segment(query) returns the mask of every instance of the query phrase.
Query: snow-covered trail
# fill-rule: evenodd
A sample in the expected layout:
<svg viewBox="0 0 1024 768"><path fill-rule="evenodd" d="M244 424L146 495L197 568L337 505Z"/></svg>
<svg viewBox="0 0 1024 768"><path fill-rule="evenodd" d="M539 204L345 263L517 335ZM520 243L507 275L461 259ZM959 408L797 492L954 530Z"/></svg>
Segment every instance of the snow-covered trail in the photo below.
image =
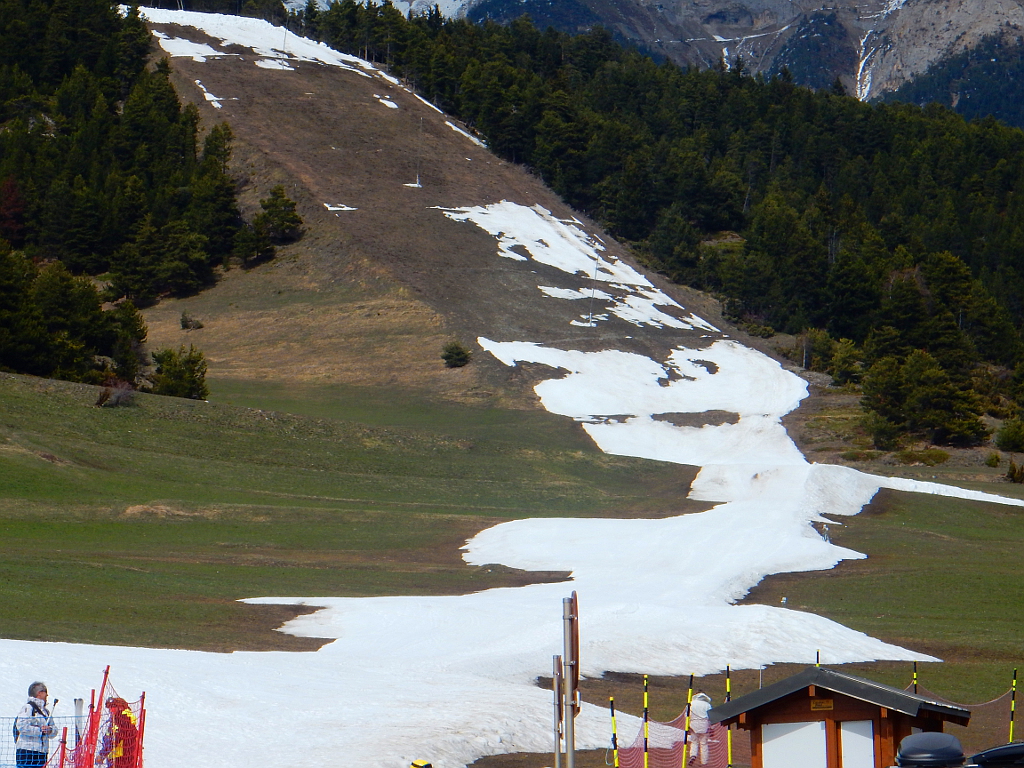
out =
<svg viewBox="0 0 1024 768"><path fill-rule="evenodd" d="M482 347L510 366L527 361L550 366L552 376L536 388L545 408L579 421L603 451L701 466L690 496L718 504L702 513L657 520L551 519L514 521L482 532L465 545L467 562L572 572L572 583L490 590L466 596L358 598L262 597L251 602L305 604L324 608L286 624L286 632L335 639L315 653L212 653L0 640L0 709L14 713L30 680L46 680L52 695L68 702L98 684L103 666L112 665L114 683L123 695L147 690L146 762L149 768L184 768L212 760L225 768L289 764L401 768L422 757L440 768L456 768L487 754L550 749L551 695L533 684L561 649L561 599L576 589L582 610L583 674L593 676L608 670L662 674L699 674L778 662L811 662L819 649L824 663L876 659L926 659L921 654L884 643L817 616L774 607L731 604L767 574L830 568L842 559L863 556L826 542L810 525L822 515L855 515L880 486L1021 503L939 485L872 477L847 468L808 464L780 424L806 395L806 383L767 357L740 345L654 287L643 275L613 257L575 220L560 220L542 208L502 204L441 210L436 214L478 226L495 236L494 259L507 258L529 270L535 261L562 271L562 284L536 286L553 301L583 300L577 325L622 323L647 333L689 333L700 340L699 352L676 346L663 361L616 349L588 352L548 347L525 340L480 338ZM244 44L280 66L262 67L271 78L294 54L377 77L372 66L307 45L255 20L235 20L245 28L233 38L233 20L213 15L146 10L161 20L190 24L223 41ZM579 747L606 746L610 732L604 709L585 705L576 727ZM709 411L732 414L728 422L696 428L676 426L670 416ZM196 55L196 49L177 39L169 48ZM637 726L633 718L622 717L623 733ZM221 55L207 45L203 57Z"/></svg>

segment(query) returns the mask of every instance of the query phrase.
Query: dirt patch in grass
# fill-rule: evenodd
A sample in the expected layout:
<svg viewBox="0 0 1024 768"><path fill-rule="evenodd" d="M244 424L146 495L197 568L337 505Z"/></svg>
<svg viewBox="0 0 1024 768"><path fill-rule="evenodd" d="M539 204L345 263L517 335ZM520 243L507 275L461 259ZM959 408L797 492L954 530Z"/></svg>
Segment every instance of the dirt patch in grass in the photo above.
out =
<svg viewBox="0 0 1024 768"><path fill-rule="evenodd" d="M725 424L737 424L740 416L736 413L717 410L711 410L699 413L667 413L657 414L653 417L655 421L663 421L668 422L678 427L689 427L700 428L706 426L717 426Z"/></svg>
<svg viewBox="0 0 1024 768"><path fill-rule="evenodd" d="M314 613L319 609L315 607L287 605L249 605L245 611L240 614L238 630L253 640L243 646L234 641L215 640L205 647L193 649L214 652L263 651L314 652L333 640L324 638L301 637L277 631L283 624L300 616Z"/></svg>

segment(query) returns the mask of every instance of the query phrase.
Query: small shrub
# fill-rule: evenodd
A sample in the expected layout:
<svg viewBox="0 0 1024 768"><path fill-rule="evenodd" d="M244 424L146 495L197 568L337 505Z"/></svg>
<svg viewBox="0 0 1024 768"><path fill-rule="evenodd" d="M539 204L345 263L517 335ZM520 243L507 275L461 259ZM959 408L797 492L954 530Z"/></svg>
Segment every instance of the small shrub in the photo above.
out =
<svg viewBox="0 0 1024 768"><path fill-rule="evenodd" d="M1011 457L1006 475L1006 479L1011 482L1019 484L1024 483L1024 465L1017 465Z"/></svg>
<svg viewBox="0 0 1024 768"><path fill-rule="evenodd" d="M201 351L190 345L187 351L183 344L178 350L166 349L151 353L156 367L154 375L152 392L156 394L200 400L205 400L209 394L205 379L207 364Z"/></svg>
<svg viewBox="0 0 1024 768"><path fill-rule="evenodd" d="M200 329L204 327L204 324L199 320L190 316L187 312L183 311L181 315L180 323L182 330L189 330Z"/></svg>
<svg viewBox="0 0 1024 768"><path fill-rule="evenodd" d="M1004 423L1002 427L997 433L995 439L995 443L1001 450L1009 452L1024 452L1024 422L1018 419L1012 419Z"/></svg>
<svg viewBox="0 0 1024 768"><path fill-rule="evenodd" d="M96 406L101 407L109 407L128 406L134 403L135 390L131 384L125 381L114 381L103 388L100 393L96 402Z"/></svg>
<svg viewBox="0 0 1024 768"><path fill-rule="evenodd" d="M462 367L466 365L470 362L472 355L471 350L458 341L453 340L444 345L441 356L447 368L453 368Z"/></svg>
<svg viewBox="0 0 1024 768"><path fill-rule="evenodd" d="M882 452L870 450L849 450L841 453L840 456L843 460L850 461L868 461L873 460L882 455Z"/></svg>
<svg viewBox="0 0 1024 768"><path fill-rule="evenodd" d="M763 325L755 323L744 323L742 327L749 335L760 338L772 338L776 332L774 328L768 325Z"/></svg>
<svg viewBox="0 0 1024 768"><path fill-rule="evenodd" d="M922 464L928 466L934 466L944 463L950 458L950 454L943 450L936 448L931 448L920 450L906 450L900 451L894 454L895 458L902 464Z"/></svg>
<svg viewBox="0 0 1024 768"><path fill-rule="evenodd" d="M988 467L995 468L999 466L1001 462L1001 455L997 452L990 452L986 458L985 463Z"/></svg>

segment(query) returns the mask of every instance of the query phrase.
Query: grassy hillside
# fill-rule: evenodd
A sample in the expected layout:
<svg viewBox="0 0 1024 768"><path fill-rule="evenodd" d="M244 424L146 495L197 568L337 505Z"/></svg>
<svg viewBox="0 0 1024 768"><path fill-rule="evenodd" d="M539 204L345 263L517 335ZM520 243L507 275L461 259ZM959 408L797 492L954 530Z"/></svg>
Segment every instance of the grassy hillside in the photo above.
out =
<svg viewBox="0 0 1024 768"><path fill-rule="evenodd" d="M238 605L237 598L265 595L449 594L557 578L565 574L520 574L505 568L473 568L462 563L457 549L476 532L507 518L553 515L660 515L698 506L681 502L694 471L672 465L604 456L573 423L547 414L434 404L412 394L354 388L261 388L254 384L214 385L211 403L141 395L131 407L95 408L97 388L2 374L0 381L0 570L0 603L5 637L208 649L309 647L309 642L271 632L292 610ZM263 407L257 409L224 404L218 400Z"/></svg>

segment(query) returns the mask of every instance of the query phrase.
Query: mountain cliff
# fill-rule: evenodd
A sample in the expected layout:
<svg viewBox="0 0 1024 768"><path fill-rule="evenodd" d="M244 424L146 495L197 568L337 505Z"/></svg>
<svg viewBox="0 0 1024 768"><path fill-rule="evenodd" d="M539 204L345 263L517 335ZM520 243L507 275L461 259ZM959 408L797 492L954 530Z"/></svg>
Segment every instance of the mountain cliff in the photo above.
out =
<svg viewBox="0 0 1024 768"><path fill-rule="evenodd" d="M824 4L807 0L626 0L612 3L607 0L481 0L452 0L440 6L445 15L508 21L528 12L541 27L548 25L574 33L596 22L605 25L621 40L673 61L709 67L723 60L731 66L741 57L748 70L774 75L786 68L797 83L819 88L830 87L837 78L847 92L866 100L884 95L926 71L930 65L970 49L991 34L1014 40L1024 22L1024 7L1014 0L871 0L856 4ZM395 3L400 9L417 11L434 4L424 0Z"/></svg>

